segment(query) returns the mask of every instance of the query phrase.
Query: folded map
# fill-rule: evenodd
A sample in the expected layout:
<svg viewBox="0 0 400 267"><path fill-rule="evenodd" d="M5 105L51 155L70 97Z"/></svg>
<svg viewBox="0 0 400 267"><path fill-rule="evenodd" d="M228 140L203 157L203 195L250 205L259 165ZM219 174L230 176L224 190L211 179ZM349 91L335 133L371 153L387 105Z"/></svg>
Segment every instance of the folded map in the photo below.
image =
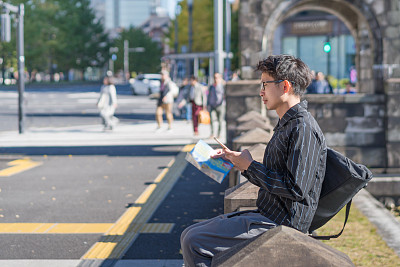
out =
<svg viewBox="0 0 400 267"><path fill-rule="evenodd" d="M215 152L215 150L205 142L200 139L191 152L187 153L185 159L193 165L202 172L219 183L221 183L230 170L234 166L231 163L221 158L210 158Z"/></svg>

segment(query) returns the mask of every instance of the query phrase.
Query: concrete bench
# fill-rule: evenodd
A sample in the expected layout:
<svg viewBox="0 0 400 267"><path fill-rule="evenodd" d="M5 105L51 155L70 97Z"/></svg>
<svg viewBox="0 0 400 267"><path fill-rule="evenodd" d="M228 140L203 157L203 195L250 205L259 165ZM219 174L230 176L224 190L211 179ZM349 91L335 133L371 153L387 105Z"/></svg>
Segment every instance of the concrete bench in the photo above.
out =
<svg viewBox="0 0 400 267"><path fill-rule="evenodd" d="M237 171L235 186L229 188L225 191L224 204L224 213L228 213L236 211L251 209L256 209L256 201L258 193L259 188L251 183L245 178ZM266 145L264 144L257 144L250 147L244 146L243 149L248 149L254 160L262 163Z"/></svg>
<svg viewBox="0 0 400 267"><path fill-rule="evenodd" d="M255 128L242 134L234 139L233 140L233 145L232 149L236 151L242 151L244 147L250 147L261 144L262 145L266 146L273 134L265 130L259 128ZM228 175L229 179L229 187L231 187L236 186L239 182L240 172L235 169L232 169ZM261 161L262 163L262 158Z"/></svg>
<svg viewBox="0 0 400 267"><path fill-rule="evenodd" d="M335 266L342 267L355 266L347 255L329 246L318 240L313 239L307 235L296 230L285 226L280 226L270 230L259 236L241 243L227 250L217 254L212 261L212 267L241 267L245 266L258 267L262 267L269 266L274 267L278 266L305 267Z"/></svg>

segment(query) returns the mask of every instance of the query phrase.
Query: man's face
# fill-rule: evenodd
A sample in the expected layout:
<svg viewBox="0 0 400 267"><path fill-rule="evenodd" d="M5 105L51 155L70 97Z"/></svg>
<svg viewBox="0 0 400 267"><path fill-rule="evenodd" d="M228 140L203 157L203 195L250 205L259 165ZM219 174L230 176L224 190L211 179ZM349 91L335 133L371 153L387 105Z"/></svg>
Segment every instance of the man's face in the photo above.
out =
<svg viewBox="0 0 400 267"><path fill-rule="evenodd" d="M261 78L261 84L260 95L262 99L268 110L275 110L280 106L281 106L283 102L282 97L284 95L284 91L283 86L284 81L279 82L279 81L274 80L268 73L262 73Z"/></svg>

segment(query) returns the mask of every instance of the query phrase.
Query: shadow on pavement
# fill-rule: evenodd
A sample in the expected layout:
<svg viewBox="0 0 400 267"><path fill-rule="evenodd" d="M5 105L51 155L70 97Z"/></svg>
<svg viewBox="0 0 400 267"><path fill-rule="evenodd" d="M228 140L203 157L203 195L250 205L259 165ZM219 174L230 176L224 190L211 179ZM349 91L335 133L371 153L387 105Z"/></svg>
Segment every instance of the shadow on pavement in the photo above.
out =
<svg viewBox="0 0 400 267"><path fill-rule="evenodd" d="M32 156L43 155L82 155L86 156L93 155L122 156L141 156L145 157L174 156L179 153L181 146L174 146L156 145L152 146L146 145L142 146L134 145L122 145L120 146L80 146L68 147L64 146L48 147L0 147L0 154L8 154Z"/></svg>
<svg viewBox="0 0 400 267"><path fill-rule="evenodd" d="M124 260L131 259L182 259L180 252L180 235L185 228L197 222L223 214L223 206L224 192L228 186L228 179L225 179L222 184L219 184L208 177L189 164L188 164L174 186L152 216L148 223L171 223L175 224L170 233L141 233L138 237L127 251L123 257Z"/></svg>

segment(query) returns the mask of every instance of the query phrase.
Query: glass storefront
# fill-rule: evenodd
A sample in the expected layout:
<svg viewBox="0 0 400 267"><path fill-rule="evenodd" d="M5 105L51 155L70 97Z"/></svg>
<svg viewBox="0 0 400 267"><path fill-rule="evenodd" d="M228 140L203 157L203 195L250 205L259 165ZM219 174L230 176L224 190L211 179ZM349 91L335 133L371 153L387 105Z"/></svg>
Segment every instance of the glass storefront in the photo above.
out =
<svg viewBox="0 0 400 267"><path fill-rule="evenodd" d="M276 43L274 46L274 53L290 54L301 58L312 70L332 76L337 79L349 79L351 70L355 68L355 44L354 39L350 34L348 30L340 20L329 14L320 12L315 13L311 13L300 14L284 22L277 30L275 34ZM330 45L330 53L324 52L324 46L327 41Z"/></svg>

